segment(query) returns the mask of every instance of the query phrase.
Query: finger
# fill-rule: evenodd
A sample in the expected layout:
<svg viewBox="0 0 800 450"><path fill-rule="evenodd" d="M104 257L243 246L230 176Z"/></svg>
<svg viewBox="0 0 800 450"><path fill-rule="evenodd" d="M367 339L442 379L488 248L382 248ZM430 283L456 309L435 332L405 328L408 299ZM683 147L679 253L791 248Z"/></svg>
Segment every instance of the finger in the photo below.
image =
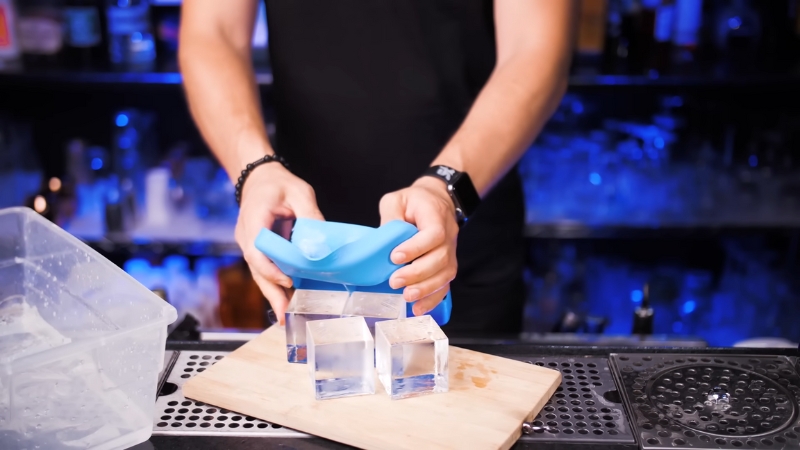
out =
<svg viewBox="0 0 800 450"><path fill-rule="evenodd" d="M416 301L431 295L450 283L455 277L456 270L454 266L448 266L443 268L432 276L413 284L408 284L403 293L405 301Z"/></svg>
<svg viewBox="0 0 800 450"><path fill-rule="evenodd" d="M397 289L421 282L432 277L452 263L455 263L455 258L451 258L449 254L447 246L439 246L415 260L410 264L396 270L391 277L389 283L393 289Z"/></svg>
<svg viewBox="0 0 800 450"><path fill-rule="evenodd" d="M301 189L301 193L293 196L289 202L292 210L296 218L306 218L318 220L325 220L324 217L318 207L314 190L309 186L306 185L306 190Z"/></svg>
<svg viewBox="0 0 800 450"><path fill-rule="evenodd" d="M323 215L316 205L316 202L312 202L311 204L305 203L297 205L292 205L292 209L296 218L306 218L318 220L323 221L325 220Z"/></svg>
<svg viewBox="0 0 800 450"><path fill-rule="evenodd" d="M414 260L429 252L444 243L447 237L446 228L440 224L433 226L419 227L420 231L409 239L397 246L393 251L391 255L392 262L396 264L403 264Z"/></svg>
<svg viewBox="0 0 800 450"><path fill-rule="evenodd" d="M383 196L380 201L379 205L379 209L381 220L381 225L383 225L394 220L405 220L405 213L401 196L391 193Z"/></svg>
<svg viewBox="0 0 800 450"><path fill-rule="evenodd" d="M254 273L253 274L254 280L259 287L262 293L270 304L278 320L279 325L284 325L285 321L285 314L289 301L286 291L281 287L268 281L259 275Z"/></svg>
<svg viewBox="0 0 800 450"><path fill-rule="evenodd" d="M244 252L244 258L250 267L252 272L262 277L269 282L288 288L292 286L292 279L286 275L272 262L262 253L254 248Z"/></svg>
<svg viewBox="0 0 800 450"><path fill-rule="evenodd" d="M446 286L432 294L418 301L414 304L412 309L415 316L420 316L432 310L442 301L449 291L449 283Z"/></svg>

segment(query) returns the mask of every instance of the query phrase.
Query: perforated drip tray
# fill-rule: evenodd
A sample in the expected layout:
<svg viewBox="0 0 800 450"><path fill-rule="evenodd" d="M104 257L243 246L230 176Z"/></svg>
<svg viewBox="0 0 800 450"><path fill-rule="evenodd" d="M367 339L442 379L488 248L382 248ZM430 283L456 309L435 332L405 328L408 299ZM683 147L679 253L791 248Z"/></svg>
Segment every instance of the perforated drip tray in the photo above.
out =
<svg viewBox="0 0 800 450"><path fill-rule="evenodd" d="M768 448L775 449L800 449L800 377L794 367L796 362L782 356L739 357L723 355L699 355L695 356L668 354L651 355L633 354L612 354L610 360L612 369L619 378L623 400L631 414L634 430L643 449L673 449L678 448L711 449Z"/></svg>
<svg viewBox="0 0 800 450"><path fill-rule="evenodd" d="M173 393L157 397L153 431L153 435L237 436L290 437L308 437L308 435L251 417L242 415L199 402L186 399L182 393L182 385L189 379L224 358L227 352L214 352L180 351L161 391Z"/></svg>
<svg viewBox="0 0 800 450"><path fill-rule="evenodd" d="M555 356L556 357L521 358L517 359L562 372L562 383L533 421L533 433L523 436L523 440L568 442L635 443L634 438L620 399L606 358Z"/></svg>

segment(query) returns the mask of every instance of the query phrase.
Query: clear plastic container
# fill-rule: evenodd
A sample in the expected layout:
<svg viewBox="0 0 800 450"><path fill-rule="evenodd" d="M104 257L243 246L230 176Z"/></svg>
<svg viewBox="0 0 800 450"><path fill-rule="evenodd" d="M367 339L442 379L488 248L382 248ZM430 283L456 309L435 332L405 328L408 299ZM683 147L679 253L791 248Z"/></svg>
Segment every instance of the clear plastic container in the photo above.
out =
<svg viewBox="0 0 800 450"><path fill-rule="evenodd" d="M107 449L126 448L147 440L151 435L158 375L163 366L167 326L177 318L176 310L106 259L72 236L27 208L0 209L0 449Z"/></svg>

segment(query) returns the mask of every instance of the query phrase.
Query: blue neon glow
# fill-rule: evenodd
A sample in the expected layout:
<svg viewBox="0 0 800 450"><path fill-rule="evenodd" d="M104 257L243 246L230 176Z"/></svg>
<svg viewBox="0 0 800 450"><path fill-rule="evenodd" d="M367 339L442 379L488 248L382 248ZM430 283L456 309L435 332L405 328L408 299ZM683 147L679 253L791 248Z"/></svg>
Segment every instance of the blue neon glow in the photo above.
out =
<svg viewBox="0 0 800 450"><path fill-rule="evenodd" d="M728 26L732 29L739 29L739 28L742 24L742 20L739 16L735 16L728 19Z"/></svg>
<svg viewBox="0 0 800 450"><path fill-rule="evenodd" d="M661 137L656 137L653 142L654 146L659 149L663 149L665 145L665 142L663 138Z"/></svg>
<svg viewBox="0 0 800 450"><path fill-rule="evenodd" d="M116 125L119 127L124 127L128 125L129 121L129 117L125 114L120 113L122 114L118 114L115 120Z"/></svg>
<svg viewBox="0 0 800 450"><path fill-rule="evenodd" d="M677 321L672 324L672 331L675 333L680 333L683 329L683 323L679 321Z"/></svg>
<svg viewBox="0 0 800 450"><path fill-rule="evenodd" d="M600 175L598 173L594 172L590 174L589 179L590 183L594 185L599 185L602 183L602 179Z"/></svg>
<svg viewBox="0 0 800 450"><path fill-rule="evenodd" d="M91 165L92 170L98 170L102 169L103 165L103 162L101 158L96 157L91 160L90 166Z"/></svg>
<svg viewBox="0 0 800 450"><path fill-rule="evenodd" d="M637 303L641 302L643 299L643 292L640 290L632 290L630 296L632 302Z"/></svg>
<svg viewBox="0 0 800 450"><path fill-rule="evenodd" d="M696 308L696 302L693 300L688 300L682 305L682 310L684 314L689 314L693 312Z"/></svg>
<svg viewBox="0 0 800 450"><path fill-rule="evenodd" d="M750 155L748 159L749 165L752 167L756 167L758 164L758 157L755 155Z"/></svg>
<svg viewBox="0 0 800 450"><path fill-rule="evenodd" d="M584 112L584 106L582 102L578 101L574 101L571 105L572 112L576 114L580 114Z"/></svg>

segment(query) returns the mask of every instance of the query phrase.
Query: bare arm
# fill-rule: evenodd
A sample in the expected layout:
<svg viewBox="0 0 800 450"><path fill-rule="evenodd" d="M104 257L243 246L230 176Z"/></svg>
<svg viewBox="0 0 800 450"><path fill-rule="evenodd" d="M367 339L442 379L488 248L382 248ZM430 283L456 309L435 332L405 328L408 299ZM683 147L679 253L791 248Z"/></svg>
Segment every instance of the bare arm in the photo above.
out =
<svg viewBox="0 0 800 450"><path fill-rule="evenodd" d="M462 125L435 160L433 164L444 164L468 173L482 196L517 162L554 111L566 90L571 52L571 25L574 3L570 0L495 0L495 13L497 56L495 69L474 104Z"/></svg>
<svg viewBox="0 0 800 450"><path fill-rule="evenodd" d="M497 59L493 73L479 95L461 126L432 163L449 166L469 174L481 196L485 195L492 187L518 160L555 110L567 86L567 75L571 52L571 28L573 0L495 0ZM389 282L394 289L404 287L406 301L417 301L413 312L418 315L431 310L442 300L457 272L456 244L459 230L455 222L454 206L443 183L430 177L421 177L411 187L383 196L380 206L382 220L402 219L418 225L419 233L397 247L391 255L396 264L411 263L395 271Z"/></svg>
<svg viewBox="0 0 800 450"><path fill-rule="evenodd" d="M273 152L267 138L260 107L257 85L251 62L251 42L258 1L254 0L221 1L217 0L185 0L182 7L180 35L179 61L184 81L184 86L192 115L204 138L231 178L235 181L246 164Z"/></svg>
<svg viewBox="0 0 800 450"><path fill-rule="evenodd" d="M251 41L258 0L183 0L179 59L189 106L193 117L210 148L235 184L246 165L265 155L274 153L268 140L260 108L257 86L251 62ZM282 323L288 300L287 289L291 287L292 281L254 246L255 238L263 228L272 228L277 220L298 217L324 219L317 207L314 192L310 186L277 163L270 163L256 167L249 176L243 188L235 236L256 282Z"/></svg>

